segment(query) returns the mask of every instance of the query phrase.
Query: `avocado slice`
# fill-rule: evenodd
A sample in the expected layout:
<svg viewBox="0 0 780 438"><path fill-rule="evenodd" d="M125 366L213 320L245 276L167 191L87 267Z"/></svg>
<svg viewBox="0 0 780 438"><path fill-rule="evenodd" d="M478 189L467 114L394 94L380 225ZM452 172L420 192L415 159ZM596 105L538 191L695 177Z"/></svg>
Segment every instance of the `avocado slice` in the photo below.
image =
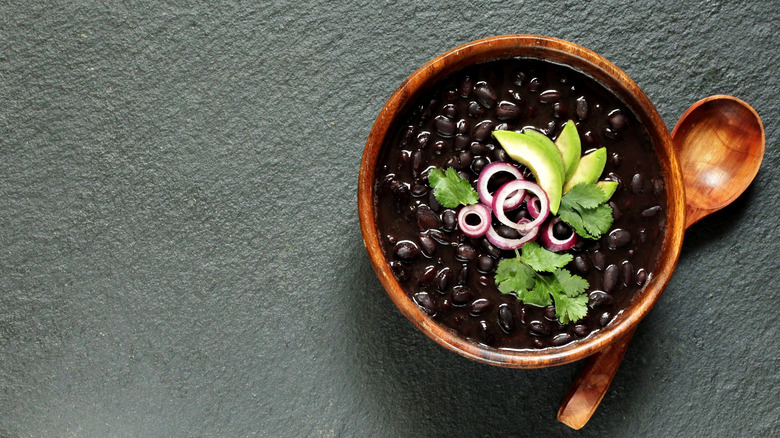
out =
<svg viewBox="0 0 780 438"><path fill-rule="evenodd" d="M563 177L563 164L560 154L548 138L549 144L538 140L531 135L512 131L499 131L492 132L495 138L511 158L529 168L536 179L537 184L546 192L549 200L551 214L557 214L562 195Z"/></svg>
<svg viewBox="0 0 780 438"><path fill-rule="evenodd" d="M580 183L585 182L591 184L595 183L601 175L604 169L606 162L606 148L602 147L586 155L582 156L572 177L567 181L563 187L563 194L567 193L571 188Z"/></svg>
<svg viewBox="0 0 780 438"><path fill-rule="evenodd" d="M607 180L597 181L596 185L604 191L605 195L602 202L607 203L605 202L609 201L614 194L617 189L619 184L617 181Z"/></svg>
<svg viewBox="0 0 780 438"><path fill-rule="evenodd" d="M560 152L563 160L565 175L564 181L569 181L578 166L581 155L581 141L574 121L568 120L554 143Z"/></svg>

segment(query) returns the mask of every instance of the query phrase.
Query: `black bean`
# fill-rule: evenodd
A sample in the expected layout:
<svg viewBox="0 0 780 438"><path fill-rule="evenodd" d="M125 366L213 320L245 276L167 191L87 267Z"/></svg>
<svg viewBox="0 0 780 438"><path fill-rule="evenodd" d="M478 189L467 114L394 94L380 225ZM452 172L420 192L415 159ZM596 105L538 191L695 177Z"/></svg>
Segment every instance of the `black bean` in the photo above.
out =
<svg viewBox="0 0 780 438"><path fill-rule="evenodd" d="M567 119L569 114L569 108L567 104L563 102L556 102L553 106L553 116L557 119Z"/></svg>
<svg viewBox="0 0 780 438"><path fill-rule="evenodd" d="M599 324L603 327L605 327L610 321L612 317L611 313L609 312L605 312L600 315L599 320Z"/></svg>
<svg viewBox="0 0 780 438"><path fill-rule="evenodd" d="M567 238L571 236L573 232L573 230L569 225L562 221L558 221L553 227L553 235L557 238L562 240Z"/></svg>
<svg viewBox="0 0 780 438"><path fill-rule="evenodd" d="M526 74L523 72L519 71L517 72L516 72L513 78L513 83L518 86L522 86L526 78Z"/></svg>
<svg viewBox="0 0 780 438"><path fill-rule="evenodd" d="M608 234L607 239L607 243L608 247L612 250L623 247L627 245L631 242L631 235L626 229L618 228L613 230Z"/></svg>
<svg viewBox="0 0 780 438"><path fill-rule="evenodd" d="M476 83L473 89L474 95L480 104L487 108L492 108L496 104L497 95L494 89L486 81L481 81Z"/></svg>
<svg viewBox="0 0 780 438"><path fill-rule="evenodd" d="M544 314L547 319L551 320L555 320L556 318L556 314L555 307L553 306L548 306L544 308Z"/></svg>
<svg viewBox="0 0 780 438"><path fill-rule="evenodd" d="M534 338L532 341L532 346L536 348L544 348L548 345L547 344L545 341L545 340L538 338Z"/></svg>
<svg viewBox="0 0 780 438"><path fill-rule="evenodd" d="M456 135L453 142L453 146L454 150L458 151L466 149L470 142L470 138L467 136L461 134L457 134L459 135Z"/></svg>
<svg viewBox="0 0 780 438"><path fill-rule="evenodd" d="M421 232L418 238L422 252L426 256L430 258L434 255L436 248L436 244L434 240L429 236Z"/></svg>
<svg viewBox="0 0 780 438"><path fill-rule="evenodd" d="M411 157L411 171L413 176L418 176L423 169L424 163L424 159L423 155L422 150L418 149L412 152Z"/></svg>
<svg viewBox="0 0 780 438"><path fill-rule="evenodd" d="M495 246L486 238L483 237L480 241L479 246L483 250L489 255L495 259L500 258L501 254L501 250Z"/></svg>
<svg viewBox="0 0 780 438"><path fill-rule="evenodd" d="M588 335L590 331L586 325L580 324L576 324L573 328L574 333L578 336L580 337L584 337Z"/></svg>
<svg viewBox="0 0 780 438"><path fill-rule="evenodd" d="M466 75L461 81L458 89L460 94L463 98L467 98L471 95L473 88L473 82L470 76Z"/></svg>
<svg viewBox="0 0 780 438"><path fill-rule="evenodd" d="M639 194L643 192L644 186L644 176L640 173L636 173L632 178L631 185L631 189L634 194Z"/></svg>
<svg viewBox="0 0 780 438"><path fill-rule="evenodd" d="M494 123L490 120L483 120L476 125L473 129L472 134L472 139L476 141L483 141L489 138L494 128Z"/></svg>
<svg viewBox="0 0 780 438"><path fill-rule="evenodd" d="M433 147L433 151L435 155L441 155L446 149L446 144L443 140L439 140L434 143Z"/></svg>
<svg viewBox="0 0 780 438"><path fill-rule="evenodd" d="M442 292L446 291L449 285L450 279L452 276L452 270L448 267L442 267L437 273L435 278L437 289Z"/></svg>
<svg viewBox="0 0 780 438"><path fill-rule="evenodd" d="M638 286L640 286L644 285L644 284L647 279L648 275L647 271L643 268L641 268L637 271L636 276L636 282Z"/></svg>
<svg viewBox="0 0 780 438"><path fill-rule="evenodd" d="M409 266L397 261L392 261L388 264L390 264L391 269L396 278L400 281L405 281L408 279L410 272Z"/></svg>
<svg viewBox="0 0 780 438"><path fill-rule="evenodd" d="M450 232L455 230L457 225L457 215L454 210L450 209L446 209L442 214L442 228L446 231L450 231Z"/></svg>
<svg viewBox="0 0 780 438"><path fill-rule="evenodd" d="M604 136L610 139L618 139L620 134L616 131L615 131L610 128L605 128L603 132L604 132Z"/></svg>
<svg viewBox="0 0 780 438"><path fill-rule="evenodd" d="M618 282L619 278L619 268L616 264L611 264L605 269L602 282L602 286L604 290L608 293L613 291Z"/></svg>
<svg viewBox="0 0 780 438"><path fill-rule="evenodd" d="M462 264L461 268L458 271L457 280L457 284L464 284L466 283L468 279L469 269L468 264Z"/></svg>
<svg viewBox="0 0 780 438"><path fill-rule="evenodd" d="M575 267L579 273L585 275L589 273L591 269L590 263L588 261L583 255L578 255L574 257L574 263Z"/></svg>
<svg viewBox="0 0 780 438"><path fill-rule="evenodd" d="M456 130L458 134L465 134L469 132L470 130L470 123L465 119L460 119L456 124Z"/></svg>
<svg viewBox="0 0 780 438"><path fill-rule="evenodd" d="M609 113L608 117L608 121L611 129L615 131L620 131L626 124L628 119L620 110L616 109Z"/></svg>
<svg viewBox="0 0 780 438"><path fill-rule="evenodd" d="M473 160L473 156L469 150L464 150L459 152L458 156L461 167L462 168L466 168L471 166Z"/></svg>
<svg viewBox="0 0 780 438"><path fill-rule="evenodd" d="M588 104L586 98L582 96L576 99L576 107L575 111L577 116L579 120L583 120L587 118L588 114Z"/></svg>
<svg viewBox="0 0 780 438"><path fill-rule="evenodd" d="M507 333L511 333L514 328L514 316L510 307L506 304L500 304L498 311L498 322L500 327Z"/></svg>
<svg viewBox="0 0 780 438"><path fill-rule="evenodd" d="M521 237L520 233L516 230L505 225L499 225L494 228L498 235L507 239L518 239Z"/></svg>
<svg viewBox="0 0 780 438"><path fill-rule="evenodd" d="M488 159L484 157L480 156L474 158L471 165L471 169L477 174L481 173L481 172L484 168L486 166L490 163Z"/></svg>
<svg viewBox="0 0 780 438"><path fill-rule="evenodd" d="M582 135L582 139L583 139L585 144L589 147L596 147L600 146L601 142L597 134L591 131L587 131Z"/></svg>
<svg viewBox="0 0 780 438"><path fill-rule="evenodd" d="M406 261L411 261L420 257L420 249L413 241L404 240L397 243L394 247L394 253L397 258Z"/></svg>
<svg viewBox="0 0 780 438"><path fill-rule="evenodd" d="M542 321L534 320L529 323L528 325L531 332L537 335L548 336L551 334L552 330L550 326Z"/></svg>
<svg viewBox="0 0 780 438"><path fill-rule="evenodd" d="M485 108L480 105L475 101L471 101L468 106L467 110L467 114L472 118L478 118L484 115L485 111Z"/></svg>
<svg viewBox="0 0 780 438"><path fill-rule="evenodd" d="M497 336L492 326L488 324L486 320L479 321L479 325L481 332L482 339L485 344L492 346L497 343Z"/></svg>
<svg viewBox="0 0 780 438"><path fill-rule="evenodd" d="M528 88L530 92L534 93L540 90L542 85L542 84L540 80L536 77L535 77L530 80L528 84Z"/></svg>
<svg viewBox="0 0 780 438"><path fill-rule="evenodd" d="M552 121L548 122L545 134L551 133L551 132L555 131L556 126L556 122L554 120L550 120Z"/></svg>
<svg viewBox="0 0 780 438"><path fill-rule="evenodd" d="M551 344L555 346L560 346L568 343L572 341L574 339L573 338L570 334L566 333L562 333L553 337L552 341L551 339Z"/></svg>
<svg viewBox="0 0 780 438"><path fill-rule="evenodd" d="M447 138L451 137L455 134L456 130L456 126L454 122L448 118L440 115L434 119L434 125L438 134L443 138Z"/></svg>
<svg viewBox="0 0 780 438"><path fill-rule="evenodd" d="M416 304L427 314L431 317L435 316L437 312L437 305L435 301L428 292L424 291L416 292L413 297Z"/></svg>
<svg viewBox="0 0 780 438"><path fill-rule="evenodd" d="M481 285L485 287L488 287L496 285L495 284L493 280L493 276L491 275L479 275L477 278L477 282Z"/></svg>
<svg viewBox="0 0 780 438"><path fill-rule="evenodd" d="M436 229L431 229L427 232L430 237L431 237L438 243L446 245L450 243L450 242L446 234L440 230Z"/></svg>
<svg viewBox="0 0 780 438"><path fill-rule="evenodd" d="M510 89L508 91L507 89L507 93L510 97L512 99L519 105L523 103L523 99L522 94L518 91Z"/></svg>
<svg viewBox="0 0 780 438"><path fill-rule="evenodd" d="M489 149L485 144L478 142L472 142L470 146L469 145L469 149L473 155L478 156L485 155L488 151L489 153Z"/></svg>
<svg viewBox="0 0 780 438"><path fill-rule="evenodd" d="M650 207L642 211L641 215L648 218L656 216L658 212L662 211L662 207L659 205L655 205L657 206Z"/></svg>
<svg viewBox="0 0 780 438"><path fill-rule="evenodd" d="M500 120L513 120L519 118L521 114L521 108L513 102L507 101L502 101L498 103L496 111L496 117Z"/></svg>
<svg viewBox="0 0 780 438"><path fill-rule="evenodd" d="M653 188L653 192L656 197L660 196L663 191L664 187L664 184L662 180L658 179L654 179L652 180Z"/></svg>
<svg viewBox="0 0 780 438"><path fill-rule="evenodd" d="M412 125L407 126L407 127L399 146L403 147L408 145L409 142L413 139L415 131L415 127Z"/></svg>
<svg viewBox="0 0 780 438"><path fill-rule="evenodd" d="M611 162L614 167L618 167L621 161L621 157L619 153L615 152L611 154Z"/></svg>
<svg viewBox="0 0 780 438"><path fill-rule="evenodd" d="M626 260L621 265L621 275L622 281L624 286L628 286L632 283L633 279L634 271L634 266L630 261Z"/></svg>
<svg viewBox="0 0 780 438"><path fill-rule="evenodd" d="M605 258L603 253L599 251L594 251L591 256L593 263L594 267L600 271L604 269L605 265Z"/></svg>
<svg viewBox="0 0 780 438"><path fill-rule="evenodd" d="M473 316L479 315L483 313L488 310L491 306L491 302L483 297L472 302L470 306L469 311Z"/></svg>
<svg viewBox="0 0 780 438"><path fill-rule="evenodd" d="M612 213L614 221L617 221L622 215L622 214L616 203L613 201L611 201L608 203L612 210Z"/></svg>
<svg viewBox="0 0 780 438"><path fill-rule="evenodd" d="M495 260L488 255L480 255L477 260L477 269L483 273L487 273L492 272L495 268Z"/></svg>
<svg viewBox="0 0 780 438"><path fill-rule="evenodd" d="M434 228L438 228L442 226L442 222L438 215L428 206L423 204L422 204L417 207L415 214L417 223L420 230L422 231Z"/></svg>
<svg viewBox="0 0 780 438"><path fill-rule="evenodd" d="M447 118L451 120L455 119L457 115L457 109L455 105L451 104L447 104L442 107L441 114Z"/></svg>
<svg viewBox="0 0 780 438"><path fill-rule="evenodd" d="M547 90L539 94L539 102L544 103L551 103L560 100L561 94L558 90Z"/></svg>
<svg viewBox="0 0 780 438"><path fill-rule="evenodd" d="M458 306L462 306L472 301L473 297L473 294L470 289L462 285L458 285L453 287L451 298L454 305Z"/></svg>
<svg viewBox="0 0 780 438"><path fill-rule="evenodd" d="M493 162L506 162L509 160L509 156L503 148L499 148L497 147L492 151L491 156Z"/></svg>
<svg viewBox="0 0 780 438"><path fill-rule="evenodd" d="M644 228L640 228L639 231L639 240L642 244L646 243L648 237L648 233L646 229Z"/></svg>
<svg viewBox="0 0 780 438"><path fill-rule="evenodd" d="M444 298L441 303L439 307L442 312L447 312L451 310L452 306L452 304L450 300L446 298Z"/></svg>
<svg viewBox="0 0 780 438"><path fill-rule="evenodd" d="M427 185L419 179L415 179L415 180L412 184L410 189L410 193L415 197L421 197L427 194L429 190Z"/></svg>
<svg viewBox="0 0 780 438"><path fill-rule="evenodd" d="M455 253L456 258L463 260L474 260L478 254L476 250L473 246L464 243L457 246Z"/></svg>
<svg viewBox="0 0 780 438"><path fill-rule="evenodd" d="M421 149L426 147L429 141L431 133L427 131L423 131L418 134L417 139L417 148Z"/></svg>
<svg viewBox="0 0 780 438"><path fill-rule="evenodd" d="M448 88L448 89L444 91L443 95L446 102L455 102L458 96L458 92L459 91L454 88Z"/></svg>
<svg viewBox="0 0 780 438"><path fill-rule="evenodd" d="M590 292L588 296L588 305L591 309L595 309L602 306L607 306L611 305L614 301L613 297L604 291L599 290L595 290ZM614 266L613 264L609 266Z"/></svg>
<svg viewBox="0 0 780 438"><path fill-rule="evenodd" d="M427 266L424 272L419 276L418 283L422 286L426 286L432 283L435 278L437 273L437 269L433 266Z"/></svg>

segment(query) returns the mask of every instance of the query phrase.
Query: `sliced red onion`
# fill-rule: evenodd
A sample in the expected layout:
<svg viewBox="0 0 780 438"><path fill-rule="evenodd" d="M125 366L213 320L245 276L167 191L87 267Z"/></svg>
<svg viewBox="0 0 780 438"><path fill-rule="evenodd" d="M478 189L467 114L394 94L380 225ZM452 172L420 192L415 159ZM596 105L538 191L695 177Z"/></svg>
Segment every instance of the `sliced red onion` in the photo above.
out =
<svg viewBox="0 0 780 438"><path fill-rule="evenodd" d="M459 212L457 218L460 230L468 237L480 237L486 233L490 227L492 218L490 208L483 204L479 203L477 204L464 206ZM470 225L466 219L471 215L476 215L480 220L479 224L475 225Z"/></svg>
<svg viewBox="0 0 780 438"><path fill-rule="evenodd" d="M533 196L526 200L527 209L531 217L536 218L540 215L541 211L541 201L537 196Z"/></svg>
<svg viewBox="0 0 780 438"><path fill-rule="evenodd" d="M540 237L540 241L545 248L551 251L557 252L569 250L577 243L577 235L573 230L570 237L562 240L557 238L554 234L554 225L559 222L561 219L556 217L544 226Z"/></svg>
<svg viewBox="0 0 780 438"><path fill-rule="evenodd" d="M501 172L505 172L509 173L519 180L524 180L522 172L514 166L505 162L494 162L484 167L478 177L476 190L481 201L488 206L492 206L494 197L488 190L488 184L491 178L496 174ZM520 190L508 197L505 203L505 210L510 210L520 206L525 197L525 191Z"/></svg>
<svg viewBox="0 0 780 438"><path fill-rule="evenodd" d="M526 180L521 180L517 179L506 183L497 190L494 197L492 207L493 213L500 222L505 225L517 230L522 234L528 233L531 229L539 227L549 215L549 202L546 192L538 185ZM527 222L522 220L518 222L513 222L506 217L504 204L509 195L517 190L522 190L531 192L540 199L540 214L531 221Z"/></svg>
<svg viewBox="0 0 780 438"><path fill-rule="evenodd" d="M499 235L491 224L486 234L486 238L494 245L499 248L505 250L511 250L518 249L528 242L534 240L537 236L539 231L538 227L533 228L519 239L509 239ZM521 219L521 222L528 220L526 219Z"/></svg>

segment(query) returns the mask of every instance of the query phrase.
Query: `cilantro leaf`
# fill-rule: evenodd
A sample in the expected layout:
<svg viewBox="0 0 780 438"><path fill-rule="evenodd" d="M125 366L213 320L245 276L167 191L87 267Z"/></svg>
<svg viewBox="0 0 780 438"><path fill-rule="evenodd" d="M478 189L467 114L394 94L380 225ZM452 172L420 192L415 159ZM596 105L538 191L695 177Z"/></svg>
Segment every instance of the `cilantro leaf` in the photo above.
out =
<svg viewBox="0 0 780 438"><path fill-rule="evenodd" d="M534 287L535 275L534 271L517 258L501 260L496 268L495 281L498 285L499 291L505 294L515 293L522 294Z"/></svg>
<svg viewBox="0 0 780 438"><path fill-rule="evenodd" d="M581 319L587 314L587 310L588 296L583 293L572 298L563 292L555 291L551 293L555 304L556 317L564 324Z"/></svg>
<svg viewBox="0 0 780 438"><path fill-rule="evenodd" d="M529 242L522 247L522 255L518 252L516 257L500 261L494 277L500 291L505 294L516 293L518 299L529 305L544 306L555 305L556 315L563 324L579 320L587 313L588 296L584 293L589 285L584 278L572 274L563 267L573 258L568 254L557 254L543 249L534 242ZM539 273L544 269L549 270L550 274Z"/></svg>
<svg viewBox="0 0 780 438"><path fill-rule="evenodd" d="M564 293L569 297L575 297L585 292L585 291L589 285L588 281L577 275L572 275L567 269L558 269L553 272L554 276Z"/></svg>
<svg viewBox="0 0 780 438"><path fill-rule="evenodd" d="M555 279L549 276L542 276L537 274L534 288L523 294L518 294L518 298L525 302L523 303L540 306L548 306L554 303L551 298L551 292L556 290Z"/></svg>
<svg viewBox="0 0 780 438"><path fill-rule="evenodd" d="M535 242L532 241L525 244L522 248L522 257L525 263L533 269L537 271L552 272L559 268L563 267L573 260L572 254L560 254L544 249Z"/></svg>
<svg viewBox="0 0 780 438"><path fill-rule="evenodd" d="M577 234L585 238L596 239L609 230L613 223L612 208L604 203L604 191L594 184L580 183L575 186L562 198L558 213L560 219L570 225Z"/></svg>
<svg viewBox="0 0 780 438"><path fill-rule="evenodd" d="M454 208L462 204L467 205L476 204L479 200L478 194L467 180L462 178L451 166L444 171L440 169L432 169L428 177L430 186L434 189L434 195L437 201L443 206L449 208Z"/></svg>
<svg viewBox="0 0 780 438"><path fill-rule="evenodd" d="M604 190L594 184L590 184L583 182L576 185L562 198L561 203L573 208L577 206L584 208L594 208L601 204L603 199L605 196Z"/></svg>

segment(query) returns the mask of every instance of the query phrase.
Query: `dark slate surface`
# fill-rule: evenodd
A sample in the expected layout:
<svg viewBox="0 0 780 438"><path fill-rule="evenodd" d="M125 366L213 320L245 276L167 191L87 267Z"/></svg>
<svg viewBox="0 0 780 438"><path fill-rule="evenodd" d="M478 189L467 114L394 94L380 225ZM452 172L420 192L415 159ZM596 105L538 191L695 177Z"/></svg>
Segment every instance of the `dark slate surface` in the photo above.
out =
<svg viewBox="0 0 780 438"><path fill-rule="evenodd" d="M0 6L0 345L0 437L53 436L451 436L778 436L780 365L778 246L780 74L780 13L777 1L673 1L657 2L448 2L434 5L411 2L179 2L17 2ZM356 182L363 145L380 107L402 80L426 61L452 47L481 37L511 33L537 33L568 39L599 52L625 70L646 91L670 128L691 103L710 94L733 94L753 104L766 124L768 149L755 185L733 205L689 230L676 273L660 303L640 327L617 378L591 423L578 433L555 421L556 409L582 363L541 370L509 370L478 364L443 349L420 333L395 309L373 274L361 242L356 209Z"/></svg>

